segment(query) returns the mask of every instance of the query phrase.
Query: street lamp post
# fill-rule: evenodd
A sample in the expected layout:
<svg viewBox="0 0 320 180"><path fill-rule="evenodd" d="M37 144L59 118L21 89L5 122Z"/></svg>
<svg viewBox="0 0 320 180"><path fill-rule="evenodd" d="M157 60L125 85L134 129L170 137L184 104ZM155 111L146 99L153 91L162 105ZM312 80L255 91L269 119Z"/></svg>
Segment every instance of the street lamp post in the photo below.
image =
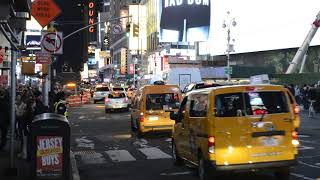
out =
<svg viewBox="0 0 320 180"><path fill-rule="evenodd" d="M231 37L231 28L236 26L237 24L235 20L235 18L230 18L230 13L229 11L227 12L228 18L228 19L223 21L223 28L226 29L227 29L227 47L226 51L227 55L227 69L225 71L227 75L228 82L230 82L231 78L231 72L232 72L230 68L230 52L232 52L234 51L233 46L234 45L230 43ZM233 40L234 42L234 39Z"/></svg>

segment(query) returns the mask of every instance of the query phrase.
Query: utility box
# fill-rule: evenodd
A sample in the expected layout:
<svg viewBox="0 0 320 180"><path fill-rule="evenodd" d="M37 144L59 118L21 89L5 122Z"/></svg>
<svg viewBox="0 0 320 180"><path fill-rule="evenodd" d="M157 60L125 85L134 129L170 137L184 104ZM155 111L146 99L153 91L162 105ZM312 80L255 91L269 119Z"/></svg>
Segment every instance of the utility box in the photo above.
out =
<svg viewBox="0 0 320 180"><path fill-rule="evenodd" d="M70 176L70 127L69 123L65 117L61 115L52 113L45 113L40 115L36 116L31 125L30 137L31 139L31 149L30 153L31 159L31 174L33 180L68 180Z"/></svg>

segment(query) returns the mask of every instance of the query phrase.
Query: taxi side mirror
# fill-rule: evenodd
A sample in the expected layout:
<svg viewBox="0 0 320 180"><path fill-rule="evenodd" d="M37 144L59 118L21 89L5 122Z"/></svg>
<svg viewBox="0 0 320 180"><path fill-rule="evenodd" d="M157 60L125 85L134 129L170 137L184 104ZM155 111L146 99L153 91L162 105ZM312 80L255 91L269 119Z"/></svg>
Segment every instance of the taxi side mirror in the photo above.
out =
<svg viewBox="0 0 320 180"><path fill-rule="evenodd" d="M178 121L178 112L171 111L170 114L170 119L177 121Z"/></svg>

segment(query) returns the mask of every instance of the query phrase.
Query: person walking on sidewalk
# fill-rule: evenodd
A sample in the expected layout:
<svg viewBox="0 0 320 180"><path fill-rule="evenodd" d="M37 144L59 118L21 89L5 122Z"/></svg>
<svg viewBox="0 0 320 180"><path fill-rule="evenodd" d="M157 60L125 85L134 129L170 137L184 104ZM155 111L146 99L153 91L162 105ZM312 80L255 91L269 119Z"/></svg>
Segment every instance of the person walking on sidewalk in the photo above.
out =
<svg viewBox="0 0 320 180"><path fill-rule="evenodd" d="M18 156L24 159L28 158L27 157L27 136L28 132L27 127L27 112L28 114L27 97L26 92L25 92L22 94L17 95L16 104L16 116L18 127L18 134L21 144L20 149L21 147L21 153L18 154Z"/></svg>
<svg viewBox="0 0 320 180"><path fill-rule="evenodd" d="M4 89L0 88L0 129L1 135L0 150L2 150L5 146L7 142L7 135L10 122L10 118L9 114L10 114L9 100L9 96L8 92Z"/></svg>

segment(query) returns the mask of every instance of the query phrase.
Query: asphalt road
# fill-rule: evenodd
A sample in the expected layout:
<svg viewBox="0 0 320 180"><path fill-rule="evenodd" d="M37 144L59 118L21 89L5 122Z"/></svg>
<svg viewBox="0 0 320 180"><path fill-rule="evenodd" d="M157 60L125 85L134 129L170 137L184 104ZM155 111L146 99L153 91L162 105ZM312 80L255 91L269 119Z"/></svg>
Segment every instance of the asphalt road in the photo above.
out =
<svg viewBox="0 0 320 180"><path fill-rule="evenodd" d="M160 180L164 179L169 180L194 180L198 179L195 168L185 166L179 167L174 166L171 159L171 140L168 134L151 134L142 139L137 138L136 134L131 132L130 127L130 112L122 112L104 113L104 104L91 104L77 108L71 109L70 118L72 135L71 140L71 150L75 153L81 180ZM300 137L302 144L300 148L299 162L297 166L292 168L291 179L298 180L298 179L315 180L320 177L320 118L308 118L303 115L302 126L300 133ZM270 180L274 179L272 173L243 173L241 174L231 174L219 178L219 179L242 180L252 180L256 179L263 180Z"/></svg>

